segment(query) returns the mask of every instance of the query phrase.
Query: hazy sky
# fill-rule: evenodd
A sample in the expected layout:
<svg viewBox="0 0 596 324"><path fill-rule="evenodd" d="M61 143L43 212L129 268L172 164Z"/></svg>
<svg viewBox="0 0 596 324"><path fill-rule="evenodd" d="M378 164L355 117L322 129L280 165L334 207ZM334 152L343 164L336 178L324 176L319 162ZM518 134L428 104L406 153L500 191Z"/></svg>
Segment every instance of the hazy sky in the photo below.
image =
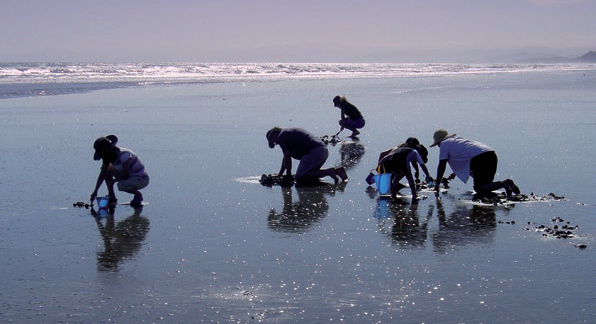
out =
<svg viewBox="0 0 596 324"><path fill-rule="evenodd" d="M596 0L287 0L51 0L0 0L0 61L190 61L194 62L241 61L377 62L450 61L484 55L502 56L510 52L551 50L555 54L579 56L590 50L596 50Z"/></svg>

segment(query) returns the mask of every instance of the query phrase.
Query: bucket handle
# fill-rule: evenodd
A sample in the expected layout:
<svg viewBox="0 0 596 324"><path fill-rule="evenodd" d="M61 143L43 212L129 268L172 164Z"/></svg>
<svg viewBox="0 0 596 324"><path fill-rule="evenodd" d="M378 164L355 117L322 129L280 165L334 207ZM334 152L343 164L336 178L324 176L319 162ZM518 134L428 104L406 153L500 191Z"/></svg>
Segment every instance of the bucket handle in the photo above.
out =
<svg viewBox="0 0 596 324"><path fill-rule="evenodd" d="M383 164L379 164L376 170L378 174L385 173L387 173L384 165ZM383 172L381 172L381 167L382 169Z"/></svg>

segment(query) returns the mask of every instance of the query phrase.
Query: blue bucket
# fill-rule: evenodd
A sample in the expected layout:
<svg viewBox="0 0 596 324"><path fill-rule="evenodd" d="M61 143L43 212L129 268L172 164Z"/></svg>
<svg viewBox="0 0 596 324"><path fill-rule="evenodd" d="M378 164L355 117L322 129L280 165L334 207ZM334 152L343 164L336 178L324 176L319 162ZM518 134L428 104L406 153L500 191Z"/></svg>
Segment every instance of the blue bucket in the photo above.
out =
<svg viewBox="0 0 596 324"><path fill-rule="evenodd" d="M107 209L109 205L109 196L105 196L103 197L96 197L97 205L98 203L98 208L103 209Z"/></svg>
<svg viewBox="0 0 596 324"><path fill-rule="evenodd" d="M391 190L391 173L380 173L382 174L375 175L374 178L377 189L377 190L381 195L390 194Z"/></svg>

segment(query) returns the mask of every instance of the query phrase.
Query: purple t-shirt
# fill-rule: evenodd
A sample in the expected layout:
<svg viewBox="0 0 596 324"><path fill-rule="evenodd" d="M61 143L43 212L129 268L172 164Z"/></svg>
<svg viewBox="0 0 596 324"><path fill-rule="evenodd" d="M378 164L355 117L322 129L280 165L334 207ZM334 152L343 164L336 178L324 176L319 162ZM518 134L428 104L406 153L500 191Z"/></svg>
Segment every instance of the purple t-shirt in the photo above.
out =
<svg viewBox="0 0 596 324"><path fill-rule="evenodd" d="M299 161L303 156L307 154L312 150L319 147L325 147L325 143L319 138L303 129L297 128L284 128L280 133L277 140L277 144L284 150L288 150L291 157Z"/></svg>

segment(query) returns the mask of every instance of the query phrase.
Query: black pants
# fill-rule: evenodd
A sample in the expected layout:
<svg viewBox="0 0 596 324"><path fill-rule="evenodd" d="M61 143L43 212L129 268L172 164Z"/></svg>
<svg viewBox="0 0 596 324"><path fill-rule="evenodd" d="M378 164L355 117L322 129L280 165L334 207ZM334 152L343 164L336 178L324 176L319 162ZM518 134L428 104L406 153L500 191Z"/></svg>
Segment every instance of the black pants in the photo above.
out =
<svg viewBox="0 0 596 324"><path fill-rule="evenodd" d="M492 183L497 170L498 159L496 153L493 151L489 151L480 154L471 159L470 164L470 169L472 176L474 180L474 190L478 193L482 191L482 187L487 184Z"/></svg>

